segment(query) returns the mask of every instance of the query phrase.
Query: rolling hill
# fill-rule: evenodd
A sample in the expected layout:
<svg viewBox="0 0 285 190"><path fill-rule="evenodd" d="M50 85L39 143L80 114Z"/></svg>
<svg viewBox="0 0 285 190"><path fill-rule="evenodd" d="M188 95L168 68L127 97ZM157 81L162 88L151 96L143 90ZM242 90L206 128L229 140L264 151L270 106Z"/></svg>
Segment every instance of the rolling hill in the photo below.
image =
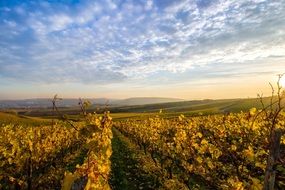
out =
<svg viewBox="0 0 285 190"><path fill-rule="evenodd" d="M94 107L102 105L103 106L107 104L109 105L107 106L125 106L136 105L153 104L170 102L174 102L183 101L182 99L171 98L149 97L133 97L135 98L122 99L118 99L96 98L88 98L85 100L89 100L93 106ZM11 100L0 100L0 109L9 108L48 108L52 107L52 99L44 98L37 98L35 99ZM74 107L78 106L78 99L74 98L70 99L64 99L57 101L57 106L60 107L65 107L67 108Z"/></svg>
<svg viewBox="0 0 285 190"><path fill-rule="evenodd" d="M110 104L106 107L105 105L96 105L94 104L86 111L91 112L103 113L102 112L107 109L112 113L123 113L127 114L136 113L158 113L162 109L165 115L173 116L181 114L190 115L226 113L233 112L248 111L250 108L255 107L259 109L263 108L259 98L248 98L246 99L225 99L213 100L209 99L203 100L181 101L177 102L159 103L148 104L138 105L130 105L136 103L149 103L155 99L150 99L146 102L145 99L141 99L134 101L133 100L129 101L122 102L123 105L119 105L119 103L111 105ZM34 116L54 116L55 114L51 108L32 108L30 109L15 109L19 115ZM69 115L76 115L80 113L78 105L71 107L61 107L60 109L61 113ZM262 100L265 106L269 105L271 100L268 96ZM157 99L157 101L162 101L162 99ZM275 98L273 101L277 100Z"/></svg>

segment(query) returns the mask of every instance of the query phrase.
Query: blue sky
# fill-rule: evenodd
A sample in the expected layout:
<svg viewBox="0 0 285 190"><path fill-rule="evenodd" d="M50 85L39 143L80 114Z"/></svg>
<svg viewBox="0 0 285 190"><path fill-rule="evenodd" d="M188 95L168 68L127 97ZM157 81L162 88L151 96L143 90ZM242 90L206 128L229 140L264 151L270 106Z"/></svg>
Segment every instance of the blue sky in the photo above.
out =
<svg viewBox="0 0 285 190"><path fill-rule="evenodd" d="M261 92L268 93L268 81L274 80L276 74L285 72L285 0L152 0L98 0L94 1L74 0L51 0L47 1L37 0L24 1L10 0L0 0L0 99L8 99L38 97L52 97L56 92L64 97L95 97L122 98L136 96L164 96L190 99L240 97L253 96Z"/></svg>

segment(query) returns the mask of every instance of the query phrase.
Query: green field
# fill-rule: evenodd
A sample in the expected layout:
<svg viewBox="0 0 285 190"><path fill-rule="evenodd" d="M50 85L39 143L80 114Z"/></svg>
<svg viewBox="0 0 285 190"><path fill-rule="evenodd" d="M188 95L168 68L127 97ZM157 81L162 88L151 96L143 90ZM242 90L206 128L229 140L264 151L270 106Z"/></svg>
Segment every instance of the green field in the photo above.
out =
<svg viewBox="0 0 285 190"><path fill-rule="evenodd" d="M227 113L232 112L236 113L242 111L247 111L251 108L254 107L258 109L262 109L262 105L259 98L250 98L246 99L232 99L210 100L198 100L178 102L163 103L155 104L151 104L132 106L111 106L107 108L100 108L91 107L86 111L91 113L95 112L99 114L107 109L111 112L111 116L115 119L133 118L135 117L139 118L158 114L161 109L163 113L163 117L175 117L181 114L188 116L206 115L213 114ZM50 108L45 108L41 109L32 109L28 110L24 109L12 109L13 113L18 113L18 117L14 116L18 120L25 121L28 117L39 118L45 118L47 119L58 118L57 114ZM59 108L62 114L65 114L70 120L78 121L83 117L79 115L81 111L77 106L72 108ZM262 99L265 106L269 105L271 101L271 98L267 97ZM272 100L275 101L275 98Z"/></svg>
<svg viewBox="0 0 285 190"><path fill-rule="evenodd" d="M10 124L19 125L23 125L27 126L30 125L34 126L47 125L51 124L52 120L50 119L43 118L37 117L33 117L22 115L18 115L14 113L0 112L0 125Z"/></svg>

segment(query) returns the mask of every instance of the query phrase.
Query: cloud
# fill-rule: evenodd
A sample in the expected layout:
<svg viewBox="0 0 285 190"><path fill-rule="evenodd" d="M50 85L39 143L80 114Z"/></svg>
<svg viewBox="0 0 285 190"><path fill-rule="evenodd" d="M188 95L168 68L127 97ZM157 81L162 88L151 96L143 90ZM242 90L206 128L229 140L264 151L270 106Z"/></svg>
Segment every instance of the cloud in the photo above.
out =
<svg viewBox="0 0 285 190"><path fill-rule="evenodd" d="M258 61L263 68L267 64L271 64L268 72L275 72L276 68L280 69L280 65L274 63L275 58L279 57L279 62L285 61L285 30L285 7L283 1L255 1L209 0L205 1L197 0L174 1L158 0L153 1L111 0L101 1L82 1L78 3L68 3L30 2L13 5L1 5L0 22L0 77L43 83L55 83L60 82L106 84L129 81L144 80L155 82L151 77L157 73L163 75L168 72L169 81L179 82L178 74L184 76L209 72L217 67L237 68L241 67L251 70L258 66ZM215 74L204 76L210 78L224 76L220 71ZM238 69L241 74L248 74L244 69ZM202 67L206 70L198 69ZM187 80L192 80L188 76Z"/></svg>

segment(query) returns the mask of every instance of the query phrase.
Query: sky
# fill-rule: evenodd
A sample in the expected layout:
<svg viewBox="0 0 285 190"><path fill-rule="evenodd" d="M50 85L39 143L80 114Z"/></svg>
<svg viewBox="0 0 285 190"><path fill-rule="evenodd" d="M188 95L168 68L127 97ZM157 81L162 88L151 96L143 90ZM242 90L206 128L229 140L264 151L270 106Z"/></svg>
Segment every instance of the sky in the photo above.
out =
<svg viewBox="0 0 285 190"><path fill-rule="evenodd" d="M259 93L270 95L270 89L268 82L276 82L276 75L285 72L285 0L95 0L91 1L85 0L0 0L0 99L16 99L52 97L55 93L64 98L91 97L119 98L138 97L172 97L188 99L254 97Z"/></svg>

